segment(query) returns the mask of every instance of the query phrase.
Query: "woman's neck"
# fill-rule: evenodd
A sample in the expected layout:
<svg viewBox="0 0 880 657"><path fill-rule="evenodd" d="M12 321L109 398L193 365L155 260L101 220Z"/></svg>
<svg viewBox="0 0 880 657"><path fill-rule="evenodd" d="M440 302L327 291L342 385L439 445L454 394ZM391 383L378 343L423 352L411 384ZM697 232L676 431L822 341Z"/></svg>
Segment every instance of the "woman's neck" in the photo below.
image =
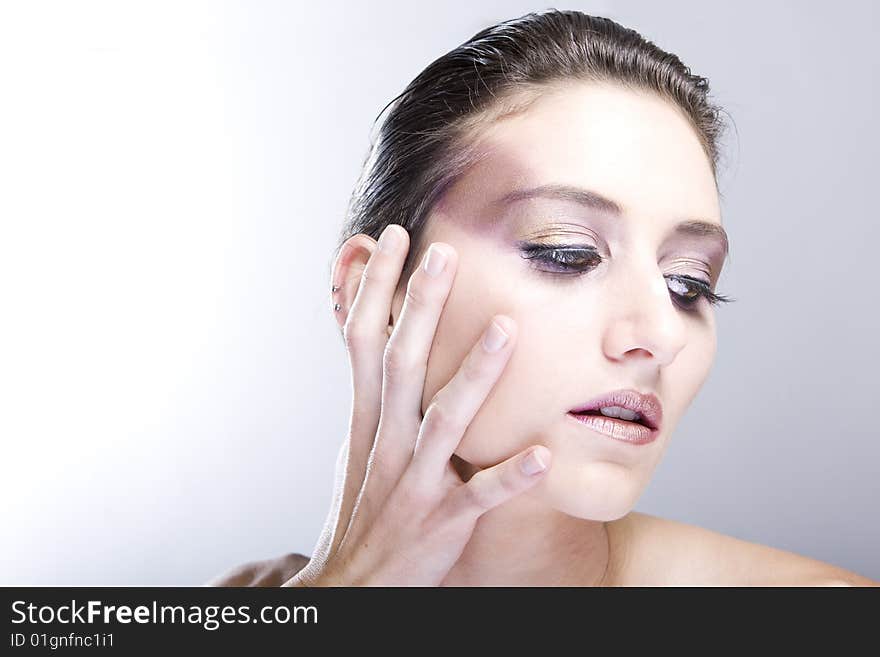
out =
<svg viewBox="0 0 880 657"><path fill-rule="evenodd" d="M441 584L445 586L604 586L609 584L611 556L611 542L606 522L580 519L548 507L526 492L483 514L477 522L473 533L462 554ZM452 464L466 482L476 472L477 468L453 455Z"/></svg>

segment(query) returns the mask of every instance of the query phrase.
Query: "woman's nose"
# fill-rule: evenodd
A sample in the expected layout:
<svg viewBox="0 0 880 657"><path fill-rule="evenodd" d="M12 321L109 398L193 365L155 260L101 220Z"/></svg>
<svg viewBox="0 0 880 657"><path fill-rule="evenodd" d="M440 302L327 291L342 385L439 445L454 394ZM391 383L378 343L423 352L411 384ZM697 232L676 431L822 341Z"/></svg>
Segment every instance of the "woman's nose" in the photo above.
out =
<svg viewBox="0 0 880 657"><path fill-rule="evenodd" d="M669 365L685 344L685 319L681 316L685 311L677 307L672 299L668 284L658 266L643 266L637 271L631 268L617 276L615 282L609 289L604 340L604 348L608 357L613 359L646 358L652 359L658 365Z"/></svg>

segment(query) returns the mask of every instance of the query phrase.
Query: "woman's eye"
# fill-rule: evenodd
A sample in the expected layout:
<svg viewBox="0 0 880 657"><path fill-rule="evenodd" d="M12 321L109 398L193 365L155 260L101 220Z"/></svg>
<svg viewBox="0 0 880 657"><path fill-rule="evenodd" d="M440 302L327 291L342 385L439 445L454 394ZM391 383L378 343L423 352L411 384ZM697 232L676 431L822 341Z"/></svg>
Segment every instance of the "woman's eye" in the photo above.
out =
<svg viewBox="0 0 880 657"><path fill-rule="evenodd" d="M524 243L520 246L523 258L536 262L539 270L555 274L572 275L584 274L599 265L604 259L595 247L588 245L548 245L533 243ZM709 282L682 275L670 275L665 277L669 282L668 286L677 305L684 310L694 312L701 298L705 298L712 306L734 300L724 296L713 293Z"/></svg>
<svg viewBox="0 0 880 657"><path fill-rule="evenodd" d="M727 302L732 300L722 295L718 295L712 292L710 284L704 281L686 276L673 275L665 277L671 282L669 287L673 294L675 301L686 310L693 310L701 298L706 298L711 305L716 305L723 302Z"/></svg>
<svg viewBox="0 0 880 657"><path fill-rule="evenodd" d="M575 246L571 245L561 246L537 244L526 244L521 247L522 257L540 264L540 270L564 274L578 274L583 273L593 268L602 262L603 258L594 246Z"/></svg>

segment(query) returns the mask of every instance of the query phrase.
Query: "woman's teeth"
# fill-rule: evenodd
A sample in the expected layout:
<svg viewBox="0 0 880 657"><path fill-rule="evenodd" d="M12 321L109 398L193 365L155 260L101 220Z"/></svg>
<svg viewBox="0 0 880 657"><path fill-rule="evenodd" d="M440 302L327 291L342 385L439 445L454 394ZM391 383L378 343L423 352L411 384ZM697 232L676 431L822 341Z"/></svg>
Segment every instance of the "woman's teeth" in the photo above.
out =
<svg viewBox="0 0 880 657"><path fill-rule="evenodd" d="M628 409L616 406L599 407L600 413L606 416L613 417L629 421L634 421L641 422L642 419L639 413Z"/></svg>

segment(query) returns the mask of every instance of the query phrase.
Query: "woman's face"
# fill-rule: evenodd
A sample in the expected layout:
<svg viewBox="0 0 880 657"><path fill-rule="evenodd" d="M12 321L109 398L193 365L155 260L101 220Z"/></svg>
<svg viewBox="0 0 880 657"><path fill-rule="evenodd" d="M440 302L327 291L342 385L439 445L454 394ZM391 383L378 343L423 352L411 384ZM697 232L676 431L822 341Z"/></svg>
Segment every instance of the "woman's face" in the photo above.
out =
<svg viewBox="0 0 880 657"><path fill-rule="evenodd" d="M463 437L456 456L480 468L489 467L536 443L544 444L554 453L551 471L529 494L566 514L597 520L615 520L632 510L666 449L674 429L710 372L716 349L715 312L703 297L689 310L676 302L673 292L689 292L664 276L679 274L708 282L714 291L725 256L725 244L715 235L676 232L679 222L698 220L721 226L718 196L710 164L693 129L675 107L657 97L611 86L578 83L542 97L523 114L498 122L481 133L481 142L491 151L450 189L428 218L424 245L443 240L458 250L458 269L435 336L428 363L422 410L454 374L494 314L506 314L518 323L518 338L505 370ZM657 440L641 445L625 443L596 432L569 416L567 412L603 393L625 387L656 395L662 404L663 420ZM593 246L603 259L598 265L581 251L572 262L585 273L566 273L557 263L523 258L522 242L562 246ZM587 189L619 204L620 213L567 198L535 197L503 202L506 194L548 185ZM398 319L406 289L403 281L393 302L393 320Z"/></svg>

